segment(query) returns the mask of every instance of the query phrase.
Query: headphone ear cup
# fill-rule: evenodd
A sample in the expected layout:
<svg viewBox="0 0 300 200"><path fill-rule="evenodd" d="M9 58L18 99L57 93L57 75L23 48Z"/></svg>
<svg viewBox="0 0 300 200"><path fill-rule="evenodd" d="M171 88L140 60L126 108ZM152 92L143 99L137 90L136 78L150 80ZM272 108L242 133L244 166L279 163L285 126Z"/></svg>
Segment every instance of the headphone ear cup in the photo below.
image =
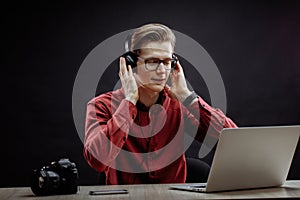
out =
<svg viewBox="0 0 300 200"><path fill-rule="evenodd" d="M135 68L137 66L137 62L138 58L137 54L134 53L130 51L127 52L121 56L125 58L126 63L127 67L129 65L133 68Z"/></svg>
<svg viewBox="0 0 300 200"><path fill-rule="evenodd" d="M176 65L177 61L178 63L178 58L173 52L172 57L173 61L171 63L171 68L174 69Z"/></svg>

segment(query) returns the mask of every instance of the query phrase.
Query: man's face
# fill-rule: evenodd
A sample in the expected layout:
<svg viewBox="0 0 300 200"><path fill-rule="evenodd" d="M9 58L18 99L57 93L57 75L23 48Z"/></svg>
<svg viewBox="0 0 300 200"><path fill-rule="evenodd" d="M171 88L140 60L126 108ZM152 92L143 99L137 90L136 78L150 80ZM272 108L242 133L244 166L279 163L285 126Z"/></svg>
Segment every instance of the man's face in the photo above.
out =
<svg viewBox="0 0 300 200"><path fill-rule="evenodd" d="M151 71L147 69L146 70L145 62L141 60L138 60L137 65L137 73L139 80L137 81L142 83L141 84L146 88L154 92L159 92L163 90L168 78L171 71L166 69L163 62L162 61L156 69L156 70ZM146 61L150 59L168 60L172 59L173 48L170 42L150 42L142 46L139 56L140 57Z"/></svg>

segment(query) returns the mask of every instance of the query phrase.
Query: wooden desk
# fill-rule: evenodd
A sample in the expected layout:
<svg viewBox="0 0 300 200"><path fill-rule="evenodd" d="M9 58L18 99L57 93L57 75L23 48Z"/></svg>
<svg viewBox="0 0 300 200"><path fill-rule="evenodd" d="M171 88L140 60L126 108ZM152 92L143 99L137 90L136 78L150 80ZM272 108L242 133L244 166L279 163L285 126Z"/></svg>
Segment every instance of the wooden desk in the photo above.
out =
<svg viewBox="0 0 300 200"><path fill-rule="evenodd" d="M276 188L250 190L236 191L226 192L212 193L208 194L174 190L169 190L170 184L139 185L130 185L108 186L81 186L80 191L76 194L39 197L34 196L30 188L29 187L9 188L0 188L0 200L12 200L18 199L31 200L37 200L41 199L46 200L62 199L73 200L84 200L89 199L93 200L98 199L135 199L139 200L142 199L157 200L164 199L162 200L175 199L258 199L269 198L267 199L288 198L296 199L300 198L300 180L298 181L288 181L282 186L284 187ZM105 195L91 196L87 193L91 190L98 190L101 189L129 189L129 194Z"/></svg>

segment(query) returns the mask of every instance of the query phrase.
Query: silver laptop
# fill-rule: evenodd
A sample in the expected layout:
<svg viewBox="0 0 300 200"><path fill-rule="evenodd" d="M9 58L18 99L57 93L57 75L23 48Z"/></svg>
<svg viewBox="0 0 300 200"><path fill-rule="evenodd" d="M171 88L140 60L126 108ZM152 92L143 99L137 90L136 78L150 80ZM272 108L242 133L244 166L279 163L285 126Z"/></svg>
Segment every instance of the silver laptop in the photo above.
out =
<svg viewBox="0 0 300 200"><path fill-rule="evenodd" d="M281 186L286 180L299 138L300 132L300 125L294 126L279 126L257 127L228 128L223 130L220 136L215 153L207 182L202 184L175 184L170 187L170 189L175 189L199 192L214 192L230 190L252 189L256 188L277 187Z"/></svg>

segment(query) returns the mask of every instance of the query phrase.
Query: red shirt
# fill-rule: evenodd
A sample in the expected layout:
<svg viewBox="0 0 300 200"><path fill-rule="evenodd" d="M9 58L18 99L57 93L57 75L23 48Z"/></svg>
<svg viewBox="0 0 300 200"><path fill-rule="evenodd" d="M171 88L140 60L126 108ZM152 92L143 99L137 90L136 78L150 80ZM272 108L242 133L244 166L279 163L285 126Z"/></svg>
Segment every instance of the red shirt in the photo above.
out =
<svg viewBox="0 0 300 200"><path fill-rule="evenodd" d="M106 184L125 184L168 183L184 183L186 179L186 162L184 152L187 147L184 145L186 133L198 140L203 141L206 136L218 138L221 131L224 127L237 127L233 121L224 115L223 111L211 107L201 98L186 108L179 101L171 99L165 91L162 91L156 104L149 109L138 102L136 105L126 100L123 89L113 91L97 96L88 103L87 108L84 149L84 156L90 166L100 172L105 172L106 176Z"/></svg>

